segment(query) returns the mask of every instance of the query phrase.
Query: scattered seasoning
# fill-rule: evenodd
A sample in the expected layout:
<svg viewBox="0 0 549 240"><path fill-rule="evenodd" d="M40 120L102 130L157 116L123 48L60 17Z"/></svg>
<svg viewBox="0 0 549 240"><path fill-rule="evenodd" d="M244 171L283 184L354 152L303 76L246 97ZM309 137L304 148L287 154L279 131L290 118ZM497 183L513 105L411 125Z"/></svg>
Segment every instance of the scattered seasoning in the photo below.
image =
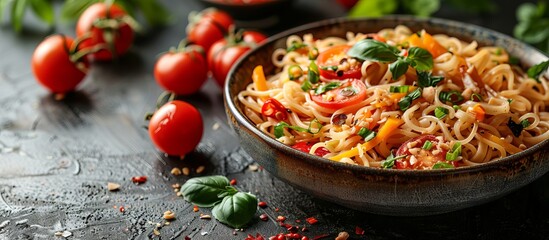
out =
<svg viewBox="0 0 549 240"><path fill-rule="evenodd" d="M157 236L161 235L160 234L159 230L155 228L154 230L153 228L153 234Z"/></svg>
<svg viewBox="0 0 549 240"><path fill-rule="evenodd" d="M279 208L275 208L275 212L278 212L279 210Z"/></svg>
<svg viewBox="0 0 549 240"><path fill-rule="evenodd" d="M185 235L184 240L190 240L192 239L188 236L186 236Z"/></svg>
<svg viewBox="0 0 549 240"><path fill-rule="evenodd" d="M175 219L175 213L169 210L167 212L166 210L163 214L163 218L166 220L171 220Z"/></svg>
<svg viewBox="0 0 549 240"><path fill-rule="evenodd" d="M266 208L267 207L267 203L263 201L260 201L258 204L258 206L262 208Z"/></svg>
<svg viewBox="0 0 549 240"><path fill-rule="evenodd" d="M171 174L175 176L181 175L182 173L180 169L175 167L171 170Z"/></svg>
<svg viewBox="0 0 549 240"><path fill-rule="evenodd" d="M287 228L287 231L291 233L297 233L298 229L296 226L291 226Z"/></svg>
<svg viewBox="0 0 549 240"><path fill-rule="evenodd" d="M216 124L215 122L212 126L212 130L216 130L219 129L220 125L220 124L216 122Z"/></svg>
<svg viewBox="0 0 549 240"><path fill-rule="evenodd" d="M125 212L125 210L124 206L120 206L119 211L123 213Z"/></svg>
<svg viewBox="0 0 549 240"><path fill-rule="evenodd" d="M297 223L301 223L301 220L298 219L294 221Z"/></svg>
<svg viewBox="0 0 549 240"><path fill-rule="evenodd" d="M180 189L181 185L178 183L174 184L172 184L172 188L176 189Z"/></svg>
<svg viewBox="0 0 549 240"><path fill-rule="evenodd" d="M211 219L211 216L206 214L200 214L199 218L202 219Z"/></svg>
<svg viewBox="0 0 549 240"><path fill-rule="evenodd" d="M349 234L346 232L340 232L336 238L334 239L337 240L347 240L349 238Z"/></svg>
<svg viewBox="0 0 549 240"><path fill-rule="evenodd" d="M109 182L107 184L107 189L110 191L118 191L120 188L120 184Z"/></svg>
<svg viewBox="0 0 549 240"><path fill-rule="evenodd" d="M165 227L166 226L171 224L169 223L171 222L168 221L164 222Z"/></svg>
<svg viewBox="0 0 549 240"><path fill-rule="evenodd" d="M269 220L268 219L268 215L264 213L265 214L262 214L259 216L260 220L265 221Z"/></svg>
<svg viewBox="0 0 549 240"><path fill-rule="evenodd" d="M357 226L355 228L355 233L358 235L363 235L365 234L365 230Z"/></svg>
<svg viewBox="0 0 549 240"><path fill-rule="evenodd" d="M136 176L132 177L131 181L134 183L138 185L141 184L145 183L147 181L147 177L145 176Z"/></svg>
<svg viewBox="0 0 549 240"><path fill-rule="evenodd" d="M194 212L198 212L199 211L199 207L196 205L194 205L193 210Z"/></svg>
<svg viewBox="0 0 549 240"><path fill-rule="evenodd" d="M329 236L329 234L320 234L322 235L318 235L314 237L313 236L313 240L317 240L325 238Z"/></svg>
<svg viewBox="0 0 549 240"><path fill-rule="evenodd" d="M10 222L10 220L6 220L1 223L0 224L0 229L1 229L7 226Z"/></svg>
<svg viewBox="0 0 549 240"><path fill-rule="evenodd" d="M286 219L286 217L282 216L278 216L276 220L276 221L280 222L284 222Z"/></svg>
<svg viewBox="0 0 549 240"><path fill-rule="evenodd" d="M196 169L196 173L198 174L200 174L205 170L205 166L200 166Z"/></svg>
<svg viewBox="0 0 549 240"><path fill-rule="evenodd" d="M315 217L310 217L306 219L307 222L312 225L316 224L318 221Z"/></svg>
<svg viewBox="0 0 549 240"><path fill-rule="evenodd" d="M57 236L62 236L62 232L58 231L59 232L55 232L54 235Z"/></svg>
<svg viewBox="0 0 549 240"><path fill-rule="evenodd" d="M248 167L250 171L254 171L254 172L258 170L259 168L260 167L256 164L252 164L248 166Z"/></svg>
<svg viewBox="0 0 549 240"><path fill-rule="evenodd" d="M183 169L182 167L182 173L186 176L188 176L190 173L190 169L188 167L184 167Z"/></svg>
<svg viewBox="0 0 549 240"><path fill-rule="evenodd" d="M235 179L231 179L230 181L230 185L236 185L237 184L237 180Z"/></svg>

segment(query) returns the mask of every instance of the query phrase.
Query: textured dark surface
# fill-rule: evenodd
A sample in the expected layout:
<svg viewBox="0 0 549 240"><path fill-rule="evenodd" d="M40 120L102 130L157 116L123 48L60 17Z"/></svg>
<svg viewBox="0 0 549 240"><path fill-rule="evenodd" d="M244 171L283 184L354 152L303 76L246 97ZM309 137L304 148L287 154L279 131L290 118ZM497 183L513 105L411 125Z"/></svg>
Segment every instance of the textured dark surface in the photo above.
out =
<svg viewBox="0 0 549 240"><path fill-rule="evenodd" d="M159 230L161 239L183 239L185 235L195 239L243 239L247 233L268 236L287 231L272 220L264 222L258 219L259 214L266 213L273 219L280 215L286 216L291 224L296 220L301 220L300 226L308 226L309 231L304 234L310 237L326 233L333 239L339 231L347 231L356 239L549 239L549 176L545 176L531 184L497 201L460 211L429 217L389 217L357 212L313 198L283 183L264 171L250 171L247 166L254 162L240 147L238 141L227 125L220 92L213 80L209 80L200 93L183 99L198 107L205 119L205 135L197 150L183 160L165 157L154 149L144 128L143 116L154 109L156 98L161 92L152 76L152 68L157 54L176 44L185 35L186 15L191 11L203 8L198 2L188 0L166 1L174 15L173 24L138 40L129 55L112 64L96 64L80 89L63 101L56 101L43 89L37 85L30 70L30 57L34 48L46 34L39 25L29 28L19 36L3 25L0 30L0 239L61 239L53 233L66 230L73 234L67 239L150 239L156 222L162 222L162 213L167 210L175 211L177 219ZM206 166L205 174L222 174L238 180L237 188L255 194L270 205L265 209L261 209L248 228L234 236L232 229L213 220L199 219L191 204L176 196L171 187L173 183L184 183L187 177L170 175L172 167L190 167L193 176L198 176L193 171L200 165ZM299 0L276 27L267 29L267 33L274 33L305 22L343 15L343 10L331 1ZM504 12L496 16L464 17L453 11L441 11L442 16L475 23L507 33L512 31L515 2L499 8ZM148 183L134 186L130 178L139 175L149 176ZM110 192L105 188L108 181L123 185L119 192ZM71 27L61 24L54 30L73 35ZM311 227L302 221L312 215L320 221ZM357 225L366 231L362 236L353 234ZM127 209L123 214L119 210L120 205ZM209 214L209 209L199 209L203 213Z"/></svg>

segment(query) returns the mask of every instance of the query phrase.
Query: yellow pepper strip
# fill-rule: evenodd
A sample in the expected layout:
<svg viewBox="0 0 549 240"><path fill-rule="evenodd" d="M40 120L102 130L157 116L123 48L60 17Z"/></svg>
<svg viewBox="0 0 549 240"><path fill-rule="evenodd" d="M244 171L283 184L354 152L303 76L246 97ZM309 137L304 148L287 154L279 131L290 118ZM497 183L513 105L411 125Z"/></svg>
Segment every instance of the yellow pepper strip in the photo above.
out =
<svg viewBox="0 0 549 240"><path fill-rule="evenodd" d="M380 128L375 138L367 142L363 143L361 147L363 151L367 151L371 149L377 145L381 142L386 140L394 130L396 130L400 125L404 123L404 121L396 118L390 117ZM358 155L359 153L358 149L359 148L355 147L347 151L339 154L330 158L330 160L339 161L343 158L350 158Z"/></svg>
<svg viewBox="0 0 549 240"><path fill-rule="evenodd" d="M259 65L255 67L252 74L252 78L254 83L254 86L257 91L264 91L268 90L267 84L262 65Z"/></svg>
<svg viewBox="0 0 549 240"><path fill-rule="evenodd" d="M504 147L506 151L507 151L512 154L514 154L522 151L521 149L507 142L496 136L489 133L486 133L481 135L482 137L494 142Z"/></svg>

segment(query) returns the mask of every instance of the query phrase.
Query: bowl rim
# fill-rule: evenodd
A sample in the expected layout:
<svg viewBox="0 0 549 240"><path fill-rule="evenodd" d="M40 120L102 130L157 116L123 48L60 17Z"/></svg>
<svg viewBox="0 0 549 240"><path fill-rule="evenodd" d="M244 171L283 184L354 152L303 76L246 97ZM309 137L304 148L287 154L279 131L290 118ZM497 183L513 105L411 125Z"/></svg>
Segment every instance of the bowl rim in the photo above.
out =
<svg viewBox="0 0 549 240"><path fill-rule="evenodd" d="M354 165L331 160L297 150L280 142L259 130L239 109L233 101L238 101L235 95L231 97L230 84L237 69L245 62L247 58L266 46L274 42L296 33L319 27L326 27L338 24L343 24L348 22L389 21L407 21L422 22L431 25L434 23L441 25L458 25L463 29L479 31L496 37L496 39L506 39L517 43L520 48L536 52L542 55L545 61L549 59L549 56L536 48L526 44L525 43L510 36L478 25L440 18L423 18L406 15L389 15L381 17L349 18L346 17L327 19L309 23L285 30L272 36L252 50L243 55L231 68L225 82L223 90L226 112L231 114L237 122L265 141L272 147L291 154L297 159L319 167L330 166L337 170L350 171L358 174L392 176L433 176L453 174L461 174L484 171L513 163L521 159L532 155L543 150L549 146L549 139L546 139L525 150L518 153L509 155L505 157L487 162L474 165L448 169L435 169L421 170L399 169L386 169ZM549 159L541 159L542 162Z"/></svg>

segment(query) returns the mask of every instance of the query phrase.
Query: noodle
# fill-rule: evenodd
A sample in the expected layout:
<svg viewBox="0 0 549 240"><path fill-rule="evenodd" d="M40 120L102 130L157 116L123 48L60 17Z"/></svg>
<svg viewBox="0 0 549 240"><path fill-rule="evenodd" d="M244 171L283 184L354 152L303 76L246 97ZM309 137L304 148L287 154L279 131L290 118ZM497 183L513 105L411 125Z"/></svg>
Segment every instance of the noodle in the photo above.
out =
<svg viewBox="0 0 549 240"><path fill-rule="evenodd" d="M278 68L278 73L267 77L268 90L262 91L256 90L253 83L237 95L247 116L260 130L282 142L300 150L336 161L369 167L407 169L449 168L481 164L521 151L549 138L549 84L543 76L538 82L528 77L523 69L509 63L509 54L499 47L489 46L480 47L476 42L465 42L453 37L440 34L432 36L423 30L419 35L404 26L398 26L393 29L384 29L376 33L347 33L346 38L332 37L317 40L311 35L288 37L286 43L287 49L276 49L272 55L272 64ZM379 44L397 54L391 61L357 57L349 52L359 49L357 45L366 43ZM413 62L418 51L428 52L431 65L427 71L421 62ZM405 61L409 61L398 73L396 68Z"/></svg>

